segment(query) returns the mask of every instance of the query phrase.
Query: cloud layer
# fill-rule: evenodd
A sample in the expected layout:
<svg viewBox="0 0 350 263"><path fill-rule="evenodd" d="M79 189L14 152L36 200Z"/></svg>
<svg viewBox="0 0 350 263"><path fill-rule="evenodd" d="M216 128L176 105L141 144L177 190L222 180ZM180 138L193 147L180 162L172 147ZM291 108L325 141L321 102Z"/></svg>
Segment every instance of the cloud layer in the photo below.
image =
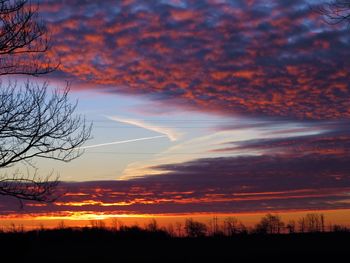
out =
<svg viewBox="0 0 350 263"><path fill-rule="evenodd" d="M134 94L146 94L155 99L205 111L218 112L230 115L242 114L252 116L279 117L297 119L341 119L350 117L350 90L349 83L350 62L347 58L350 54L349 45L350 35L347 27L332 27L324 23L321 16L310 9L311 1L218 1L214 0L196 1L155 1L113 1L109 0L97 3L96 1L56 1L43 1L41 10L51 29L54 48L62 61L62 67L57 74L61 77L85 83L94 83L108 86L110 91Z"/></svg>
<svg viewBox="0 0 350 263"><path fill-rule="evenodd" d="M152 214L201 213L206 212L229 213L263 211L330 209L350 208L349 190L350 192L349 135L344 133L334 139L334 131L320 135L307 135L299 139L297 144L293 138L269 139L258 141L239 142L237 147L263 150L262 154L253 156L224 157L199 159L193 161L176 164L170 164L153 167L161 172L159 175L145 176L125 181L86 182L76 183L62 183L60 191L66 191L65 195L53 204L45 205L38 205L34 203L28 203L27 208L19 213L45 214L49 213L58 214L69 212L116 214L126 213L135 214ZM14 201L1 197L2 205L1 214L6 215L18 212ZM227 151L237 150L224 148Z"/></svg>

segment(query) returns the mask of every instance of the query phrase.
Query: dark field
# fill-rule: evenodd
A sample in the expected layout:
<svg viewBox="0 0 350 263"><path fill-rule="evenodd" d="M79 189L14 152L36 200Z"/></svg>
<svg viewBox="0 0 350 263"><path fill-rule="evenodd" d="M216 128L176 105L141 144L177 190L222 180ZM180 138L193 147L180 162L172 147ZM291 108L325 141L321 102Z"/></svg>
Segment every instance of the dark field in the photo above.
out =
<svg viewBox="0 0 350 263"><path fill-rule="evenodd" d="M333 263L338 258L337 262L347 262L350 254L350 233L344 232L281 234L272 235L252 234L237 235L230 237L218 236L194 238L182 237L171 237L166 232L160 231L153 232L136 229L129 229L125 231L114 231L103 229L83 228L85 229L67 229L47 230L0 234L0 242L3 262L142 262L244 262L250 259L262 260L263 259L284 262L291 260L297 262L309 259L311 263L320 260L326 260Z"/></svg>

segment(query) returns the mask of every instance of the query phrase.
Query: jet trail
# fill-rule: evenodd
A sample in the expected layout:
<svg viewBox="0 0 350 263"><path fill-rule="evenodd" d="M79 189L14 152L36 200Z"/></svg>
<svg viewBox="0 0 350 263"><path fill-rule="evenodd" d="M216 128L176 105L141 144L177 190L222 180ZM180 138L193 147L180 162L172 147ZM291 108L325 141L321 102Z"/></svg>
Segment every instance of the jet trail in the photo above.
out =
<svg viewBox="0 0 350 263"><path fill-rule="evenodd" d="M150 140L160 138L165 138L169 137L166 135L162 135L158 136L148 137L133 139L125 140L121 141L117 141L106 143L99 144L86 146L78 148L81 149L85 149L101 147L106 146L120 144L128 143L133 142L139 141Z"/></svg>

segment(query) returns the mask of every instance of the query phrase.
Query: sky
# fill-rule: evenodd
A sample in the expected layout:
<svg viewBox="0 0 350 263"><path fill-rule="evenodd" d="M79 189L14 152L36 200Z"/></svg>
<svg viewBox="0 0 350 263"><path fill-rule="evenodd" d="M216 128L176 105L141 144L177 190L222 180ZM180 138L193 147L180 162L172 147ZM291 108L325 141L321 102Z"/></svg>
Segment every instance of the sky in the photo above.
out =
<svg viewBox="0 0 350 263"><path fill-rule="evenodd" d="M41 175L53 171L60 176L61 183L58 191L66 194L53 203L47 204L27 202L23 209L19 209L17 200L0 196L0 215L4 219L15 217L90 218L106 218L121 215L134 215L223 214L310 211L341 211L350 219L350 132L350 59L350 28L345 24L331 26L312 8L323 1L292 0L281 1L237 0L126 0L121 1L41 0L39 12L51 35L52 49L50 56L60 59L61 65L55 73L33 79L38 82L48 81L51 88L62 88L68 80L71 88L70 99L79 101L77 112L93 123L92 138L84 145L85 155L69 163L36 159Z"/></svg>

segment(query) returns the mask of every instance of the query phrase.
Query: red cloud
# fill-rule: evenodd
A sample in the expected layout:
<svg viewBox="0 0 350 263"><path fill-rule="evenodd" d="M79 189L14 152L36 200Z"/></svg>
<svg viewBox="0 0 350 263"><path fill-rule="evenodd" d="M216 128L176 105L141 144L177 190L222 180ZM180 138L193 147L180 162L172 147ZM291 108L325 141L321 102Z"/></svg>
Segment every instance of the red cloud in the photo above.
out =
<svg viewBox="0 0 350 263"><path fill-rule="evenodd" d="M341 28L332 28L322 23L322 18L311 11L308 5L300 0L292 4L276 3L268 8L257 0L248 5L244 3L234 5L229 4L189 2L183 7L147 1L135 1L119 3L111 1L105 1L97 6L87 2L71 1L58 8L43 8L44 16L50 18L56 53L62 59L61 76L85 83L91 83L116 87L116 92L134 93L155 95L159 98L205 111L213 111L228 114L238 114L280 117L296 119L342 119L350 117L350 93L349 80L350 64L345 58L350 56L348 45L350 34Z"/></svg>

